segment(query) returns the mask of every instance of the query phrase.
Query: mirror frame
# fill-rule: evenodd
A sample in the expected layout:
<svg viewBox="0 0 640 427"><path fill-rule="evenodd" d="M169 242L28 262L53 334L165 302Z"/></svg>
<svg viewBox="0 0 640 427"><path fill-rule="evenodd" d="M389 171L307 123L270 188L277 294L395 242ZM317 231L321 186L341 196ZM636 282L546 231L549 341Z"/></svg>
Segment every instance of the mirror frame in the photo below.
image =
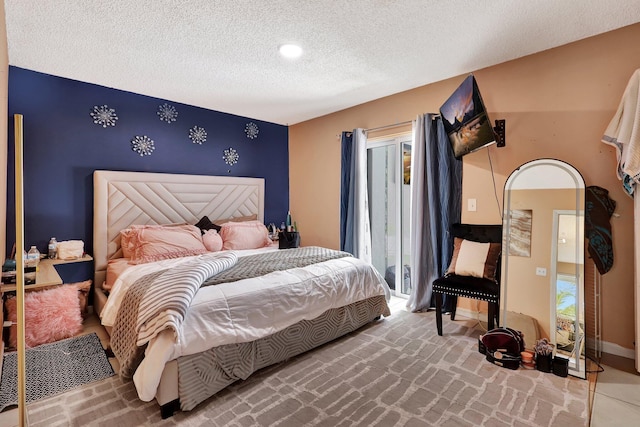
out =
<svg viewBox="0 0 640 427"><path fill-rule="evenodd" d="M574 325L574 331L582 331L579 335L578 340L574 342L574 348L583 349L578 351L577 356L570 359L568 374L586 379L586 328L583 317L584 313L584 266L585 240L584 236L585 194L586 189L583 177L575 167L563 161L543 158L530 161L515 169L509 176L505 184L503 196L503 238L500 311L500 319L503 327L507 327L509 266L509 249L511 242L511 190L517 190L553 188L562 189L576 189L575 211L578 220L576 222L575 257L576 297L576 313ZM557 262L558 246L552 243L550 265L554 267L549 269L556 277L549 276L550 294L550 327L557 326L556 301L557 289ZM532 169L541 166L558 168L558 175L535 173ZM557 241L557 225L554 220L551 242ZM556 334L550 330L550 340L554 345L554 355L556 346ZM567 185L559 185L559 177L563 177ZM568 209L554 209L554 217L559 210L565 211ZM534 348L530 343L529 348Z"/></svg>

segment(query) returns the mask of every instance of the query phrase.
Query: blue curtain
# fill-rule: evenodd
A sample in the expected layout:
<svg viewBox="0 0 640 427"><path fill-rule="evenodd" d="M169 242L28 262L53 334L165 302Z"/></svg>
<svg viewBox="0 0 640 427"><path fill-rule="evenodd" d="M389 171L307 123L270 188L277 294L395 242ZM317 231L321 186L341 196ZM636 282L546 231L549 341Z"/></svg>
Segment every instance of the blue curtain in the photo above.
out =
<svg viewBox="0 0 640 427"><path fill-rule="evenodd" d="M432 293L432 281L444 274L449 264L453 249L453 240L449 233L450 225L461 220L462 171L462 161L455 159L440 116L426 114L417 117L414 127L411 173L412 194L411 199L411 293L407 306L412 311L425 310L433 306ZM451 311L451 303L445 298L445 310Z"/></svg>
<svg viewBox="0 0 640 427"><path fill-rule="evenodd" d="M342 155L341 212L341 249L367 262L371 262L371 238L368 200L366 136L363 129L357 128L351 133L343 133Z"/></svg>
<svg viewBox="0 0 640 427"><path fill-rule="evenodd" d="M353 144L353 132L342 132L341 141L341 185L340 208L340 250L353 253L352 241L346 242L346 237L348 234L347 229L353 230L353 215L349 216L349 206L351 183L351 163L354 149ZM345 246L348 246L349 251Z"/></svg>
<svg viewBox="0 0 640 427"><path fill-rule="evenodd" d="M431 190L428 198L432 221L435 229L431 235L431 246L436 258L438 268L434 279L443 275L449 267L453 250L453 239L450 233L450 225L461 221L462 187L462 160L456 159L453 154L448 136L444 129L442 119L439 115L432 123L436 130L436 143L428 145L427 153L428 175ZM443 303L446 311L452 311L452 299L445 296ZM431 306L435 306L432 299Z"/></svg>

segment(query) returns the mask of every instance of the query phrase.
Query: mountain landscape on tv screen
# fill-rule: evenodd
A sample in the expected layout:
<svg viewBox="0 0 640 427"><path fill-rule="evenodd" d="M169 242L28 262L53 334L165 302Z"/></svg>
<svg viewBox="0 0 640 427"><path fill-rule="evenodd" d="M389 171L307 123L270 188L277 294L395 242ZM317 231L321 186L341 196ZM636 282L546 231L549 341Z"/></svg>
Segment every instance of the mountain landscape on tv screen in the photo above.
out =
<svg viewBox="0 0 640 427"><path fill-rule="evenodd" d="M440 112L445 130L449 137L455 157L459 157L495 141L495 137L477 86L474 76L470 74L440 108Z"/></svg>

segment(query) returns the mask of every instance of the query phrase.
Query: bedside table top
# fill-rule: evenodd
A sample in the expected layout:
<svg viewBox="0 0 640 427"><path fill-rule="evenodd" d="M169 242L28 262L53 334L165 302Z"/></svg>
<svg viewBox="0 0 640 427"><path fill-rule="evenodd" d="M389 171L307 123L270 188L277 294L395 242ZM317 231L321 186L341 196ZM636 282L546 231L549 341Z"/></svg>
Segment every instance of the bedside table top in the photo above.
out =
<svg viewBox="0 0 640 427"><path fill-rule="evenodd" d="M25 291L28 291L41 288L63 284L63 282L60 276L54 266L64 264L93 261L93 258L89 255L86 254L81 258L69 260L53 259L47 258L40 260L36 274L36 283L24 287ZM17 290L15 284L0 285L2 292L8 292Z"/></svg>

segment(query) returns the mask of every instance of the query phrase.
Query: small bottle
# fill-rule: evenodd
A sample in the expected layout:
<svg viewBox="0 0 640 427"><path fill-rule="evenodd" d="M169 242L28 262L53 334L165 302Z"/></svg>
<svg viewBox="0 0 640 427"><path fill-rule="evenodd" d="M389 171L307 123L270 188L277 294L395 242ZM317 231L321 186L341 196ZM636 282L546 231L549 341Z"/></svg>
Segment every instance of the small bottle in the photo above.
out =
<svg viewBox="0 0 640 427"><path fill-rule="evenodd" d="M52 237L49 242L48 245L48 258L53 259L55 259L57 254L57 242L55 237Z"/></svg>
<svg viewBox="0 0 640 427"><path fill-rule="evenodd" d="M31 246L31 247L27 254L27 266L32 267L37 267L38 264L40 259L40 253L36 247L37 246Z"/></svg>
<svg viewBox="0 0 640 427"><path fill-rule="evenodd" d="M286 231L286 226L284 221L283 221L280 226L280 231L282 231L282 232Z"/></svg>
<svg viewBox="0 0 640 427"><path fill-rule="evenodd" d="M291 214L289 210L286 219L286 231L290 232L293 231Z"/></svg>
<svg viewBox="0 0 640 427"><path fill-rule="evenodd" d="M24 281L26 285L34 284L36 280L37 261L36 263L34 259L39 259L39 253L35 247L36 246L32 246L29 252L24 252L24 262L23 266L24 270ZM34 249L36 253L34 258Z"/></svg>
<svg viewBox="0 0 640 427"><path fill-rule="evenodd" d="M297 222L295 221L294 220L293 231L296 232L298 231L297 225Z"/></svg>

